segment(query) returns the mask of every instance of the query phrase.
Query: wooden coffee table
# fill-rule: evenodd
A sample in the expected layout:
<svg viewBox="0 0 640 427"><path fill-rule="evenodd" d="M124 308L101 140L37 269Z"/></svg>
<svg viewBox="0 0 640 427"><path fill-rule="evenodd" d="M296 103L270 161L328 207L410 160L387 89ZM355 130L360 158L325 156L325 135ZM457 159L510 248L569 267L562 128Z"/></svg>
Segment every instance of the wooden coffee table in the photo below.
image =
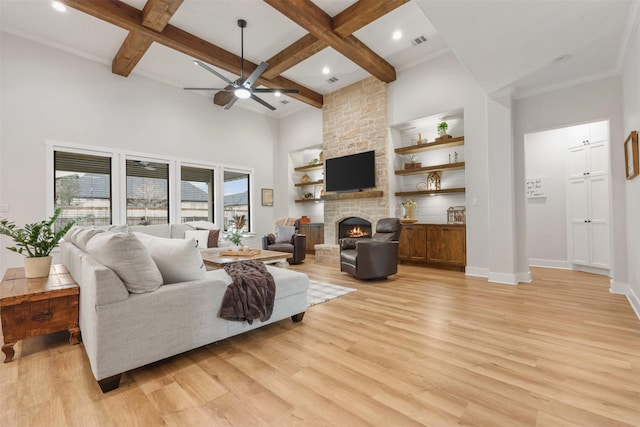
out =
<svg viewBox="0 0 640 427"><path fill-rule="evenodd" d="M293 255L287 252L283 252L264 250L259 250L258 254L256 249L252 255L238 256L222 255L220 250L203 250L201 253L206 267L209 269L223 268L227 264L247 260L256 260L261 261L267 264L275 264L286 267L286 260Z"/></svg>
<svg viewBox="0 0 640 427"><path fill-rule="evenodd" d="M14 354L14 346L18 340L59 331L67 329L70 334L69 343L78 345L80 332L78 325L79 287L63 265L53 265L48 277L26 279L24 273L24 268L8 268L0 284L0 314L4 344L1 348L5 355L5 363L12 361Z"/></svg>

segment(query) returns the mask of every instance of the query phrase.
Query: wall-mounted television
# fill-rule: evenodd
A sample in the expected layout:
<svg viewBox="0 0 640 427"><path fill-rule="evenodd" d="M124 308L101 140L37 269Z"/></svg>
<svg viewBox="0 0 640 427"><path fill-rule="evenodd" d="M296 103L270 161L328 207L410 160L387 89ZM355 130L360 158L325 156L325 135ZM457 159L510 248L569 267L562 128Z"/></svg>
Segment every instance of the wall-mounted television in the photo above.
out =
<svg viewBox="0 0 640 427"><path fill-rule="evenodd" d="M352 192L375 187L376 183L375 151L369 151L345 156L326 159L325 170L325 185L326 191L347 192Z"/></svg>

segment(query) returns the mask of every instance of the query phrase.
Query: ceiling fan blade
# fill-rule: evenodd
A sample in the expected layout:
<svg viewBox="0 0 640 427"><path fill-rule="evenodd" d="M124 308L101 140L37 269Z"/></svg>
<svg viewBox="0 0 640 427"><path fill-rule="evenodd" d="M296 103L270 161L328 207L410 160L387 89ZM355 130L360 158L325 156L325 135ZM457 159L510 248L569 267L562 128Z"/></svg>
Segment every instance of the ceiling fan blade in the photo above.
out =
<svg viewBox="0 0 640 427"><path fill-rule="evenodd" d="M234 96L230 102L224 107L225 110L229 110L238 100L240 98L238 98Z"/></svg>
<svg viewBox="0 0 640 427"><path fill-rule="evenodd" d="M184 90L191 90L210 91L217 91L232 92L236 89L218 88L210 88L190 87L185 87Z"/></svg>
<svg viewBox="0 0 640 427"><path fill-rule="evenodd" d="M253 93L273 93L277 92L284 93L299 93L299 89L282 89L262 88L251 89Z"/></svg>
<svg viewBox="0 0 640 427"><path fill-rule="evenodd" d="M252 87L252 86L255 82L266 69L269 65L264 61L260 63L260 64L251 74L244 82L242 85L247 89Z"/></svg>
<svg viewBox="0 0 640 427"><path fill-rule="evenodd" d="M276 110L276 108L272 106L257 96L252 93L250 98L256 101L266 107L273 111L274 110Z"/></svg>
<svg viewBox="0 0 640 427"><path fill-rule="evenodd" d="M237 87L236 83L230 80L226 77L207 65L201 61L197 60L194 60L194 63L204 69L215 75L227 83L234 86L235 87Z"/></svg>

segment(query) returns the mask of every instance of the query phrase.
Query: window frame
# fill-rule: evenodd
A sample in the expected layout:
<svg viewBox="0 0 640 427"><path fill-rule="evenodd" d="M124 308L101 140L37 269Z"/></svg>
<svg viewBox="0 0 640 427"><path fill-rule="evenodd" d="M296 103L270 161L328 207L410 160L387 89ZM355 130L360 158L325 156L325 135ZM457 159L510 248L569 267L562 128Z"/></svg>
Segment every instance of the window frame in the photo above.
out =
<svg viewBox="0 0 640 427"><path fill-rule="evenodd" d="M168 211L169 223L181 223L181 166L209 169L214 172L214 181L213 186L215 207L212 217L213 225L220 230L224 230L224 171L248 174L249 199L248 232L254 232L255 190L254 183L255 169L250 167L224 164L183 158L172 156L124 150L114 148L79 144L53 140L46 140L46 163L45 167L46 179L45 203L47 216L52 216L55 210L55 178L54 151L60 151L81 154L111 157L112 224L126 224L127 205L126 200L126 160L139 160L169 164L169 179L168 188L169 206Z"/></svg>

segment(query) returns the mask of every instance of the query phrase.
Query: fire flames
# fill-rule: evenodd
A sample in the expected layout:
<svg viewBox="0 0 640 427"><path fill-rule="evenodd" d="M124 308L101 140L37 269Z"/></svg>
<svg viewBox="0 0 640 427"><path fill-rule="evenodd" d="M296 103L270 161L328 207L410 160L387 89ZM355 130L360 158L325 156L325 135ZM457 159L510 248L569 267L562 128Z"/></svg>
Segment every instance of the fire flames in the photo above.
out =
<svg viewBox="0 0 640 427"><path fill-rule="evenodd" d="M370 234L365 231L364 232L360 226L356 226L347 231L348 237L352 238L365 237L369 235Z"/></svg>

